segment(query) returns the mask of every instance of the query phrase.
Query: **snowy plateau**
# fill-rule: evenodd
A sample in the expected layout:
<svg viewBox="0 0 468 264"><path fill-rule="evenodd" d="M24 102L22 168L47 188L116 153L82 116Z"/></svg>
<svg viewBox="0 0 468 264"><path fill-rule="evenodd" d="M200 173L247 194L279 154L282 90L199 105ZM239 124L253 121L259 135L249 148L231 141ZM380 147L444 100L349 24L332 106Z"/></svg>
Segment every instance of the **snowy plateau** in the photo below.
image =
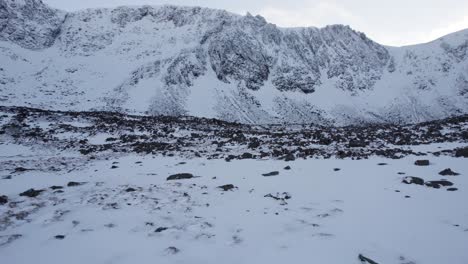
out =
<svg viewBox="0 0 468 264"><path fill-rule="evenodd" d="M259 16L233 14L226 11L195 7L163 6L122 7L68 12L54 9L37 0L0 0L0 264L60 263L79 264L219 263L428 264L468 264L468 30L460 31L425 44L401 47L383 46L347 26L335 25L319 28L279 28Z"/></svg>

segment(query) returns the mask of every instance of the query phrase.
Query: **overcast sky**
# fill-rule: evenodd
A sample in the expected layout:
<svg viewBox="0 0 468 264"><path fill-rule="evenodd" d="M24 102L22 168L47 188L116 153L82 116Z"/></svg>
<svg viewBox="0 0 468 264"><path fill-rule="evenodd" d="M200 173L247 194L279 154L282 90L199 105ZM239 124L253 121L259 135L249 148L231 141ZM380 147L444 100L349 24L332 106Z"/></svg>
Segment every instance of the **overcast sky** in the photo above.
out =
<svg viewBox="0 0 468 264"><path fill-rule="evenodd" d="M254 15L259 14L263 16L270 22L282 27L301 26L314 26L321 27L328 24L346 24L359 31L363 32L376 41L382 44L397 46L427 42L442 36L468 27L468 0L285 0L160 0L42 0L54 7L70 11L93 7L110 7L122 5L142 5L146 4L155 5L168 4L194 6L200 6L223 9L236 13L243 14L249 12Z"/></svg>

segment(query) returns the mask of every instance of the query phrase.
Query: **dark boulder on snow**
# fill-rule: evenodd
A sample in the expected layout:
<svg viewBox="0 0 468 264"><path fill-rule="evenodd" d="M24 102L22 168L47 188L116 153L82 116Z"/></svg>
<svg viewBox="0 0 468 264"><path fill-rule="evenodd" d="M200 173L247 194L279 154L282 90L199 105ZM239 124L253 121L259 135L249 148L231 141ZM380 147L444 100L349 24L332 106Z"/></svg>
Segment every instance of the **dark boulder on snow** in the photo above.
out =
<svg viewBox="0 0 468 264"><path fill-rule="evenodd" d="M241 159L253 159L255 156L253 154L246 152L247 153L243 153L241 156Z"/></svg>
<svg viewBox="0 0 468 264"><path fill-rule="evenodd" d="M170 180L176 180L189 179L194 178L194 175L190 173L179 173L177 174L171 175L167 178L168 182Z"/></svg>
<svg viewBox="0 0 468 264"><path fill-rule="evenodd" d="M426 166L430 165L430 164L429 160L418 160L413 163L417 166Z"/></svg>
<svg viewBox="0 0 468 264"><path fill-rule="evenodd" d="M369 258L364 256L361 254L359 254L358 259L362 262L360 263L367 264L378 264L377 262Z"/></svg>
<svg viewBox="0 0 468 264"><path fill-rule="evenodd" d="M461 157L468 158L468 147L463 147L465 148L457 148L455 151L455 156L457 157Z"/></svg>
<svg viewBox="0 0 468 264"><path fill-rule="evenodd" d="M439 180L441 181L429 181L425 183L426 186L438 189L442 187L453 186L453 183L449 181L443 180Z"/></svg>
<svg viewBox="0 0 468 264"><path fill-rule="evenodd" d="M411 184L424 185L424 181L423 179L418 177L409 176L404 178L403 177L402 183L409 184Z"/></svg>
<svg viewBox="0 0 468 264"><path fill-rule="evenodd" d="M8 197L4 195L0 195L0 205L4 205L4 204L8 203Z"/></svg>
<svg viewBox="0 0 468 264"><path fill-rule="evenodd" d="M20 196L30 197L31 198L36 197L41 194L44 190L40 190L30 189L20 194Z"/></svg>
<svg viewBox="0 0 468 264"><path fill-rule="evenodd" d="M273 171L273 172L262 174L264 177L268 177L275 176L279 175L279 172L277 171Z"/></svg>
<svg viewBox="0 0 468 264"><path fill-rule="evenodd" d="M162 232L170 228L166 227L159 227L153 232L158 233Z"/></svg>
<svg viewBox="0 0 468 264"><path fill-rule="evenodd" d="M285 162L286 161L294 161L296 158L294 154L292 153L290 153L288 154L284 157Z"/></svg>
<svg viewBox="0 0 468 264"><path fill-rule="evenodd" d="M448 168L446 169L445 169L440 172L439 171L439 175L446 176L456 176L460 174L453 171L449 168Z"/></svg>
<svg viewBox="0 0 468 264"><path fill-rule="evenodd" d="M69 187L73 187L80 186L86 184L85 182L70 182L66 185Z"/></svg>
<svg viewBox="0 0 468 264"><path fill-rule="evenodd" d="M216 188L219 188L223 190L223 191L227 191L231 190L235 188L238 188L231 184L225 184L227 185L223 185Z"/></svg>

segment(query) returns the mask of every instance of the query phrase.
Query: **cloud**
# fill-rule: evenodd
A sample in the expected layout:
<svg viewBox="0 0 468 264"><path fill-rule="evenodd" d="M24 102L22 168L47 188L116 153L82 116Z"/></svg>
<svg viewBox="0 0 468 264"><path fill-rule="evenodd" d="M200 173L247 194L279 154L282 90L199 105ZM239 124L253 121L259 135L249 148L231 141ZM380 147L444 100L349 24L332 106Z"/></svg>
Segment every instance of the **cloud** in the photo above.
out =
<svg viewBox="0 0 468 264"><path fill-rule="evenodd" d="M447 25L439 27L433 30L424 37L426 37L426 41L430 41L439 38L443 36L460 30L467 29L468 29L468 15L457 21L450 23Z"/></svg>
<svg viewBox="0 0 468 264"><path fill-rule="evenodd" d="M259 14L265 17L269 21L283 27L307 27L311 26L322 27L331 24L349 24L347 25L359 24L361 19L345 9L334 3L328 2L320 2L314 5L311 5L299 8L286 8L267 6L260 10Z"/></svg>
<svg viewBox="0 0 468 264"><path fill-rule="evenodd" d="M392 20L392 15L395 16L395 10L391 10L392 13L387 16L376 17L375 13L371 14L357 7L352 10L344 8L343 6L331 1L321 1L315 4L307 4L297 7L267 6L261 9L258 13L266 18L270 22L276 24L281 27L305 27L310 26L321 27L332 24L341 24L350 25L353 29L364 32L372 39L382 44L386 45L399 46L423 43L431 41L453 32L468 28L468 15L456 21L450 21L452 17L441 15L438 23L436 22L422 25L412 24L415 21L411 18L403 17L399 20ZM382 9L376 13L386 13Z"/></svg>

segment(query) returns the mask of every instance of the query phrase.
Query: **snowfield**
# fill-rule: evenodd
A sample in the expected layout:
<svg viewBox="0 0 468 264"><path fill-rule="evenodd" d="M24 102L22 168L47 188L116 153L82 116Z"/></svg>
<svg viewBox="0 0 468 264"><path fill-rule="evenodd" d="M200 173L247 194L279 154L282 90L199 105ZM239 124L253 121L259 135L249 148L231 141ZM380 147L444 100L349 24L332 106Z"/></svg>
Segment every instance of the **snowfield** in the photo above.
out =
<svg viewBox="0 0 468 264"><path fill-rule="evenodd" d="M233 14L225 11L198 7L144 6L92 9L70 12L53 9L39 0L0 0L0 264L174 264L305 263L328 264L468 264L468 28L428 43L398 48L383 46L347 26L333 25L320 28L280 28L259 16Z"/></svg>
<svg viewBox="0 0 468 264"><path fill-rule="evenodd" d="M19 108L2 108L0 142L0 263L172 263L364 263L435 264L444 263L463 264L468 262L468 209L465 203L468 197L468 178L466 128L468 117L417 125L408 130L415 145L392 145L387 142L395 139L383 137L372 139L367 145L348 147L349 142L340 142L340 137L331 138L329 145L315 144L330 156L323 156L322 152L303 151L305 141L313 142L313 138L298 140L293 128L271 127L264 129L207 120L175 119L155 119L150 122L144 117L121 116L107 113L68 113ZM363 129L370 135L392 129L406 131L402 128L376 127ZM279 142L291 152L285 156L273 156ZM173 138L172 149L153 144L152 140L169 142ZM337 136L359 128L333 128ZM143 147L130 139L143 135L142 143L147 152L138 152ZM377 142L384 152L367 155ZM187 138L196 143L197 156L185 142ZM239 140L241 133L247 140L228 145L233 139ZM128 123L112 123L114 116ZM254 137L260 138L262 146L256 146ZM258 148L269 155L257 156ZM97 137L87 143L88 133ZM363 133L358 132L355 140L362 140ZM342 147L350 152L342 155ZM213 144L221 147L212 150ZM317 128L324 133L327 128Z"/></svg>

